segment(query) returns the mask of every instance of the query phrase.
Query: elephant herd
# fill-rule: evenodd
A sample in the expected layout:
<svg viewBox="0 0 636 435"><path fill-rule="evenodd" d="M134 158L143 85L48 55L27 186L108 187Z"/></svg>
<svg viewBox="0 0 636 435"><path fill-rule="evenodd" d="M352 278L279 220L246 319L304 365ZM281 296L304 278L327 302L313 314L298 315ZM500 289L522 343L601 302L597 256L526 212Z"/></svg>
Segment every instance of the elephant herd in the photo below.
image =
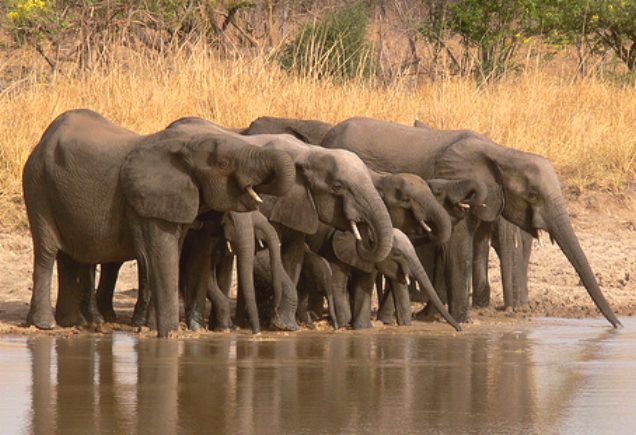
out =
<svg viewBox="0 0 636 435"><path fill-rule="evenodd" d="M428 302L425 313L435 310L457 330L467 318L471 287L473 306L489 305L488 254L491 242L501 259L505 305L513 306L527 304L527 267L531 241L545 230L567 257L602 314L615 327L621 325L601 291L570 223L556 172L550 162L542 157L502 146L471 130L435 130L416 120L414 127L368 118L354 118L332 125L322 121L261 117L242 130L225 128L198 117L181 118L154 134L140 135L118 126L93 111L81 109L65 112L52 122L29 157L23 172L23 189L34 249L33 291L27 322L41 329L116 320L112 299L120 265L127 260L138 261L139 293L132 324L154 327L162 338L179 328L179 297L183 299L186 325L192 329L226 330L236 325L260 332L262 325L290 331L327 313L334 327L370 328L373 290L377 291L379 321L410 325L413 296ZM232 314L229 295L235 256L238 288L237 306ZM50 303L53 264L58 263L58 295L55 310ZM206 299L212 303L209 317L205 311ZM97 289L95 266L101 265Z"/></svg>

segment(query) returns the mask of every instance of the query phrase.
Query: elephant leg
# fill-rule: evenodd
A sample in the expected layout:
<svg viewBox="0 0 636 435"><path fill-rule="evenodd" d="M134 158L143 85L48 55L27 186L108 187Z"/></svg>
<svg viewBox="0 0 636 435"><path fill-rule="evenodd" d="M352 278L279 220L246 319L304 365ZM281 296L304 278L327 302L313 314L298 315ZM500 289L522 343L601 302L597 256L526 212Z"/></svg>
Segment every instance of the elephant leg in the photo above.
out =
<svg viewBox="0 0 636 435"><path fill-rule="evenodd" d="M513 299L514 287L513 280L515 257L517 254L517 250L515 246L519 241L512 225L500 216L497 219L493 228L492 244L500 261L500 267L502 287L503 291L504 307L513 307L514 304Z"/></svg>
<svg viewBox="0 0 636 435"><path fill-rule="evenodd" d="M288 235L281 248L281 254L283 267L291 281L283 280L283 292L278 312L273 319L272 324L279 329L286 330L298 330L298 325L296 319L296 314L298 303L297 287L299 280L305 251L304 244L304 235L300 233Z"/></svg>
<svg viewBox="0 0 636 435"><path fill-rule="evenodd" d="M309 295L310 293L307 285L304 285L303 281L302 276L297 287L298 297L298 304L296 314L297 319L300 324L312 324L313 322L309 314Z"/></svg>
<svg viewBox="0 0 636 435"><path fill-rule="evenodd" d="M138 272L138 297L135 305L131 322L135 326L142 326L146 325L154 329L156 326L153 322L157 319L154 317L155 313L151 314L152 308L149 284L147 270L145 264L140 261L137 262Z"/></svg>
<svg viewBox="0 0 636 435"><path fill-rule="evenodd" d="M338 262L330 263L332 274L332 283L334 306L335 315L339 327L345 327L349 325L352 318L352 314L348 291L349 267Z"/></svg>
<svg viewBox="0 0 636 435"><path fill-rule="evenodd" d="M216 263L216 280L219 287L222 292L228 297L230 297L230 292L232 285L234 261L234 255L220 255Z"/></svg>
<svg viewBox="0 0 636 435"><path fill-rule="evenodd" d="M58 295L55 310L55 318L58 324L65 327L86 325L88 321L84 316L81 309L82 299L82 289L80 285L80 271L81 265L75 261L64 252L59 251L57 255L58 285Z"/></svg>
<svg viewBox="0 0 636 435"><path fill-rule="evenodd" d="M116 322L116 314L113 307L113 301L114 291L119 271L123 263L118 262L116 263L107 263L101 265L100 277L96 297L98 310L107 322Z"/></svg>
<svg viewBox="0 0 636 435"><path fill-rule="evenodd" d="M179 329L179 300L178 295L179 273L179 239L181 235L182 226L158 220L143 220L139 221L135 229L138 233L133 237L136 242L139 262L145 261L148 281L150 290L150 297L156 313L156 322L159 337L167 337L169 333Z"/></svg>
<svg viewBox="0 0 636 435"><path fill-rule="evenodd" d="M391 288L391 293L393 297L397 321L398 326L408 326L412 324L412 314L408 286L392 279Z"/></svg>
<svg viewBox="0 0 636 435"><path fill-rule="evenodd" d="M371 298L377 272L366 273L368 272L355 271L353 274L350 282L353 293L353 312L352 327L355 329L366 329L372 327L371 318Z"/></svg>
<svg viewBox="0 0 636 435"><path fill-rule="evenodd" d="M468 299L470 276L472 271L473 239L474 232L471 224L467 222L467 218L455 225L448 246L446 268L446 280L448 295L449 310L451 315L456 321L461 323L466 321L468 317Z"/></svg>
<svg viewBox="0 0 636 435"><path fill-rule="evenodd" d="M391 325L394 323L395 303L392 290L392 280L387 280L385 285L384 291L381 291L378 287L377 295L378 293L379 307L377 315L377 320L381 321L384 325Z"/></svg>
<svg viewBox="0 0 636 435"><path fill-rule="evenodd" d="M490 242L490 235L492 231L492 224L481 221L475 232L474 238L473 251L472 279L473 291L472 305L475 307L487 307L490 303L490 296L491 290L488 278L488 266Z"/></svg>
<svg viewBox="0 0 636 435"><path fill-rule="evenodd" d="M208 279L207 292L208 298L213 302L208 325L208 329L216 331L227 331L233 328L231 317L230 299L223 293L218 284L216 277L216 273L210 273Z"/></svg>
<svg viewBox="0 0 636 435"><path fill-rule="evenodd" d="M179 287L183 294L185 308L186 320L189 329L196 330L204 328L204 322L205 300L213 262L213 250L216 246L217 239L212 237L204 230L189 231L183 243L179 263Z"/></svg>
<svg viewBox="0 0 636 435"><path fill-rule="evenodd" d="M517 228L521 242L518 254L515 258L514 272L513 277L513 307L520 307L528 305L528 270L533 240L532 236L519 228Z"/></svg>

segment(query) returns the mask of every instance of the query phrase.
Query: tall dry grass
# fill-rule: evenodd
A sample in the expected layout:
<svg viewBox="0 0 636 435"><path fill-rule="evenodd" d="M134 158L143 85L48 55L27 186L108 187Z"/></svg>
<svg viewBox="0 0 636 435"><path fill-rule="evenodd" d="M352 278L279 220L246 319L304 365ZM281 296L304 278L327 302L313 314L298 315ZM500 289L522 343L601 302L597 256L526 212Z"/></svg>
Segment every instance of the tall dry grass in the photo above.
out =
<svg viewBox="0 0 636 435"><path fill-rule="evenodd" d="M188 115L201 116L229 127L244 127L258 116L265 115L320 119L333 122L360 115L410 124L417 118L436 128L469 128L481 132L501 144L541 154L553 161L565 183L580 187L597 186L617 189L636 178L636 89L633 85L621 87L594 79L570 80L531 71L482 87L467 78L412 86L405 79L387 88L361 82L351 82L345 85L288 75L262 58L223 61L201 49L189 54L179 53L167 58L153 60L144 55L129 54L125 60L111 63L109 68L93 72L87 76L59 75L42 80L34 73L0 93L0 219L9 225L24 221L20 182L21 171L30 151L48 124L59 114L70 109L84 107L93 109L121 125L141 133L147 133L160 129L176 118Z"/></svg>

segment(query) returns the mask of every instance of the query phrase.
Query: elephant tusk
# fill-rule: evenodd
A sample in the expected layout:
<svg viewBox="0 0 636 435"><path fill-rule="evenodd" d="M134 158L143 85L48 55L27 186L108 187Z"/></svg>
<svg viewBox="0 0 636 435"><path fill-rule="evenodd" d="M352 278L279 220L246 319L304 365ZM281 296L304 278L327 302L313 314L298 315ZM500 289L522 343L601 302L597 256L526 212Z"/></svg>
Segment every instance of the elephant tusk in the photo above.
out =
<svg viewBox="0 0 636 435"><path fill-rule="evenodd" d="M410 286L411 282L409 276L407 275L405 275L405 281L407 286Z"/></svg>
<svg viewBox="0 0 636 435"><path fill-rule="evenodd" d="M422 227L423 227L425 231L430 232L432 232L432 228L427 224L426 223L424 220L420 220L419 222Z"/></svg>
<svg viewBox="0 0 636 435"><path fill-rule="evenodd" d="M258 204L263 203L263 199L253 190L252 186L247 186L245 189L251 198L252 197Z"/></svg>
<svg viewBox="0 0 636 435"><path fill-rule="evenodd" d="M466 209L470 209L470 205L465 203L459 202L458 205L460 208Z"/></svg>
<svg viewBox="0 0 636 435"><path fill-rule="evenodd" d="M486 205L488 204L484 203L480 205L480 207L485 208L488 206Z"/></svg>
<svg viewBox="0 0 636 435"><path fill-rule="evenodd" d="M356 223L355 221L351 220L350 223L351 229L353 233L356 240L362 240L362 238Z"/></svg>
<svg viewBox="0 0 636 435"><path fill-rule="evenodd" d="M543 230L539 229L537 232L539 246L543 248L544 247L544 243L542 238L543 234Z"/></svg>
<svg viewBox="0 0 636 435"><path fill-rule="evenodd" d="M260 239L258 239L258 243L260 247L260 248L264 248L264 244L262 240Z"/></svg>
<svg viewBox="0 0 636 435"><path fill-rule="evenodd" d="M226 246L229 253L232 254L233 252L231 244L230 240L226 241Z"/></svg>

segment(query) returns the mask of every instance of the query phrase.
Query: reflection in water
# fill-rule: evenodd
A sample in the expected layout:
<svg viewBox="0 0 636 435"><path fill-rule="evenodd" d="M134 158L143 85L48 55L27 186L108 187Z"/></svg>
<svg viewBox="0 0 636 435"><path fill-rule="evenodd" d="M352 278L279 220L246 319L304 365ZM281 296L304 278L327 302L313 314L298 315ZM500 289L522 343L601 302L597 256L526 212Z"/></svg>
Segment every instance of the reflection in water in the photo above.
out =
<svg viewBox="0 0 636 435"><path fill-rule="evenodd" d="M98 337L68 337L0 338L0 380L3 390L2 416L13 406L6 398L19 396L20 388L30 388L30 422L18 422L11 432L56 433L290 433L313 432L333 433L494 432L597 432L606 428L608 411L620 416L610 422L613 433L633 427L636 417L632 412L636 393L635 382L629 378L636 365L636 322L630 321L624 330L616 332L595 321L569 321L525 330L467 333L455 336L397 329L359 333L303 334L257 338L238 334L195 340L140 339L123 334ZM11 366L24 359L28 376L10 378ZM25 405L16 400L13 414L20 415Z"/></svg>

